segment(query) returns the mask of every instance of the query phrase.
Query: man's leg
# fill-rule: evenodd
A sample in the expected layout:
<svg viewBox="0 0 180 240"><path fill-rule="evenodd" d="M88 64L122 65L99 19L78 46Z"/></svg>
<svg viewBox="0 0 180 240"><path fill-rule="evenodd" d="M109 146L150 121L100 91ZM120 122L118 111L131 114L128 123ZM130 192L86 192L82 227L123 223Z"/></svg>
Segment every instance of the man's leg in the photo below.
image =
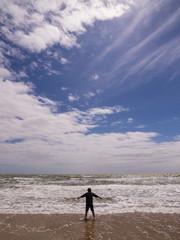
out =
<svg viewBox="0 0 180 240"><path fill-rule="evenodd" d="M87 220L87 213L89 212L85 211L85 220Z"/></svg>
<svg viewBox="0 0 180 240"><path fill-rule="evenodd" d="M87 216L89 208L88 204L87 206L86 204L85 215L85 220L87 220Z"/></svg>
<svg viewBox="0 0 180 240"><path fill-rule="evenodd" d="M92 213L94 221L95 219L95 213L93 209Z"/></svg>
<svg viewBox="0 0 180 240"><path fill-rule="evenodd" d="M95 214L93 205L90 207L92 212L93 218L95 221Z"/></svg>

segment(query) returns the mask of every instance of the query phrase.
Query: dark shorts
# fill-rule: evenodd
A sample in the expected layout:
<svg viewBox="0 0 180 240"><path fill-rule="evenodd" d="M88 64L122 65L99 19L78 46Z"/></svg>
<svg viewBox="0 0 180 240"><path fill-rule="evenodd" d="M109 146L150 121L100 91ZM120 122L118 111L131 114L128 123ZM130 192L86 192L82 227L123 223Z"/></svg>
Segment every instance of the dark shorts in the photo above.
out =
<svg viewBox="0 0 180 240"><path fill-rule="evenodd" d="M91 211L95 211L94 210L93 204L89 205L90 204L86 204L86 211L87 213L90 207Z"/></svg>

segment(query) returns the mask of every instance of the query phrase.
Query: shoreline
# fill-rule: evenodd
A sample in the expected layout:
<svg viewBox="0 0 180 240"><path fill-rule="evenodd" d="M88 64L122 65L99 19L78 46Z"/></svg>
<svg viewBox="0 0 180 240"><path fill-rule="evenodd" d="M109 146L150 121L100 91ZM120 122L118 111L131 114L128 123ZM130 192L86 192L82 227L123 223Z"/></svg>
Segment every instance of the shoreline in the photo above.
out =
<svg viewBox="0 0 180 240"><path fill-rule="evenodd" d="M129 240L133 239L140 240L161 240L170 239L175 240L180 239L180 214L176 213L148 213L142 212L99 215L97 213L95 222L92 219L91 212L88 213L89 221L83 221L84 214L11 214L0 214L0 239L7 240L32 240L36 239L41 240L66 240L74 239L72 240L108 239L115 240L119 239L124 240Z"/></svg>

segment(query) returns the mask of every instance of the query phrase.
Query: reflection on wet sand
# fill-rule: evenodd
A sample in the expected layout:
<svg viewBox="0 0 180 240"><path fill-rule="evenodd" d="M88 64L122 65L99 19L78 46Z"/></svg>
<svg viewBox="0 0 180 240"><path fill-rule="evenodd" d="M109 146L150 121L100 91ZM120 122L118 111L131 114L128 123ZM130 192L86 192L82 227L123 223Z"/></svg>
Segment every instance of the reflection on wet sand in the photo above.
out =
<svg viewBox="0 0 180 240"><path fill-rule="evenodd" d="M95 222L96 221L91 220L90 221L86 221L85 224L85 231L84 240L93 240L95 235L94 236L95 228L94 230Z"/></svg>
<svg viewBox="0 0 180 240"><path fill-rule="evenodd" d="M144 213L124 213L122 214L112 214L97 216L95 221L90 220L88 221L82 221L82 215L73 214L45 215L6 215L0 214L0 239L5 240L30 240L34 239L43 240L98 240L102 239L106 240L110 239L115 240L119 239L124 240L129 240L133 239L140 240L176 240L180 239L180 214Z"/></svg>

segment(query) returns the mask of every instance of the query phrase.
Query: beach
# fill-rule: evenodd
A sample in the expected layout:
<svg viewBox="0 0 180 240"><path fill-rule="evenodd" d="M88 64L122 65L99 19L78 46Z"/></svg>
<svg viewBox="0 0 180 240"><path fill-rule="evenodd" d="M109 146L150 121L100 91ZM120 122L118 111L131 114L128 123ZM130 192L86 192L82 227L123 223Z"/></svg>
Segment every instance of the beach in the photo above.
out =
<svg viewBox="0 0 180 240"><path fill-rule="evenodd" d="M146 213L123 213L117 214L97 215L95 221L92 220L89 212L89 221L84 221L83 214L0 214L0 239L3 240L69 240L98 240L102 239L107 240L147 240L176 240L180 239L180 214Z"/></svg>
<svg viewBox="0 0 180 240"><path fill-rule="evenodd" d="M177 174L157 174L135 175L0 175L0 240L102 240L180 240L180 173ZM102 197L102 199L94 198L94 205L96 216L96 221L92 220L91 212L89 211L89 221L84 221L85 198L76 199L86 192L88 187L91 187L93 192Z"/></svg>

